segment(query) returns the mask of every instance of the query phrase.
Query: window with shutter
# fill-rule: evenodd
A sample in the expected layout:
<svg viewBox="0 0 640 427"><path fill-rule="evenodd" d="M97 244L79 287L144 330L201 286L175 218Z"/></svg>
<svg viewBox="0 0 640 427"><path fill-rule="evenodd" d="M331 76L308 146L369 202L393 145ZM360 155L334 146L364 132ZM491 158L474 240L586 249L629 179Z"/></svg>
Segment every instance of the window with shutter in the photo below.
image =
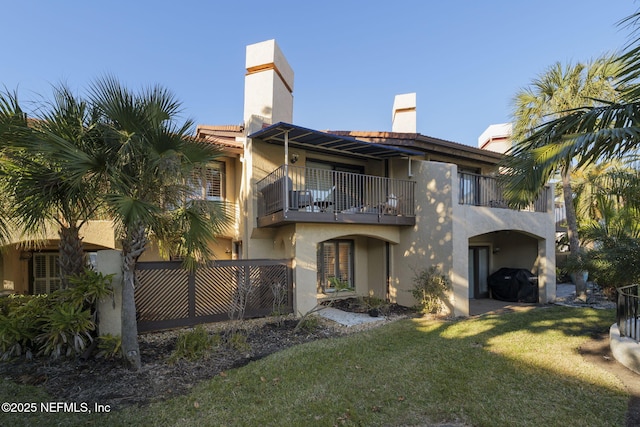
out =
<svg viewBox="0 0 640 427"><path fill-rule="evenodd" d="M35 253L33 256L33 276L34 280L33 285L33 294L47 294L59 289L61 285L60 270L57 253Z"/></svg>
<svg viewBox="0 0 640 427"><path fill-rule="evenodd" d="M191 185L193 188L193 199L201 199L217 201L223 200L225 196L225 184L224 180L225 170L225 164L222 162L213 162L194 173Z"/></svg>
<svg viewBox="0 0 640 427"><path fill-rule="evenodd" d="M334 292L337 286L352 288L354 287L354 242L351 240L329 240L318 245L318 273L319 287L321 292Z"/></svg>

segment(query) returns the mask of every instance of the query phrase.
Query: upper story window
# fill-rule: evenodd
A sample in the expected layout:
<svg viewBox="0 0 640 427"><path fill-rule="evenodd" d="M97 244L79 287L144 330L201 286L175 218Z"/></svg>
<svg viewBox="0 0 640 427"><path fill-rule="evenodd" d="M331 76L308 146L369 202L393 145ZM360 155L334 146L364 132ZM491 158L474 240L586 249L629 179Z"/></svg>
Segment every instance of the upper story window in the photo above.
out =
<svg viewBox="0 0 640 427"><path fill-rule="evenodd" d="M194 199L202 199L216 201L222 201L225 197L225 162L213 162L205 166L194 172L193 187L194 187L193 196Z"/></svg>

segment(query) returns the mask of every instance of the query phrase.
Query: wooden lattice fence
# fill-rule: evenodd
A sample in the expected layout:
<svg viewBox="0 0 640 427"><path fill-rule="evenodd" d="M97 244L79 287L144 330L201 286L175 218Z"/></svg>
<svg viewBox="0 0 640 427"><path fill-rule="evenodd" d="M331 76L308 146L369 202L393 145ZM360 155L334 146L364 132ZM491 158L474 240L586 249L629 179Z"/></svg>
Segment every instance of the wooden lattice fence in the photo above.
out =
<svg viewBox="0 0 640 427"><path fill-rule="evenodd" d="M274 312L283 313L292 313L293 304L291 264L289 260L236 260L232 261L215 261L192 272L183 269L180 262L142 262L137 264L135 297L139 332L189 326L203 323L229 320L241 294L246 296L246 304L242 302L245 318L266 316Z"/></svg>

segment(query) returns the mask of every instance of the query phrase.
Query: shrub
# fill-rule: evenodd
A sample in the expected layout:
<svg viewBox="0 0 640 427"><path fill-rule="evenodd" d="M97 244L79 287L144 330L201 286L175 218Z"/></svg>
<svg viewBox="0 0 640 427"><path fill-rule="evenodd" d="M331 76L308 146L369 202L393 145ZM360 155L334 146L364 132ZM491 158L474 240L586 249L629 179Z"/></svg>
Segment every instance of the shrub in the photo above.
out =
<svg viewBox="0 0 640 427"><path fill-rule="evenodd" d="M113 274L108 275L104 275L91 269L87 268L83 274L71 276L68 281L70 285L67 289L59 291L58 296L63 300L71 303L77 306L83 306L93 309L98 300L113 295L112 282Z"/></svg>
<svg viewBox="0 0 640 427"><path fill-rule="evenodd" d="M98 339L98 352L95 356L99 358L112 359L122 358L121 347L121 338L119 335L115 336L111 334L101 335Z"/></svg>
<svg viewBox="0 0 640 427"><path fill-rule="evenodd" d="M220 336L211 336L208 332L202 325L198 325L193 329L179 335L176 343L176 347L169 360L172 363L180 359L195 360L204 357L209 351L220 343Z"/></svg>
<svg viewBox="0 0 640 427"><path fill-rule="evenodd" d="M34 319L28 316L4 315L0 315L0 360L7 360L13 357L18 357L24 354L27 359L31 359L33 355L32 349L33 347L33 340L37 333L37 329L34 324Z"/></svg>
<svg viewBox="0 0 640 427"><path fill-rule="evenodd" d="M36 336L41 333L42 326L46 321L46 317L51 309L51 298L47 295L32 296L28 295L12 295L3 299L3 312L0 316L0 359L7 360L13 357L25 356L29 360L38 349L38 345L35 341Z"/></svg>
<svg viewBox="0 0 640 427"><path fill-rule="evenodd" d="M41 346L39 353L47 356L51 356L55 358L62 356L70 356L73 354L79 354L84 351L88 343L93 340L91 334L95 329L95 323L93 322L90 310L81 308L69 302L56 305L46 318L42 333L36 337L36 340Z"/></svg>
<svg viewBox="0 0 640 427"><path fill-rule="evenodd" d="M284 282L273 282L270 286L273 296L273 302L271 316L274 316L276 318L276 322L278 326L283 326L285 317L290 311L288 305L288 285Z"/></svg>
<svg viewBox="0 0 640 427"><path fill-rule="evenodd" d="M446 297L446 292L451 289L451 284L448 278L440 272L439 267L432 266L427 269L416 272L413 281L414 286L411 292L413 296L417 301L416 308L423 313L437 313L441 311L443 307L443 302Z"/></svg>
<svg viewBox="0 0 640 427"><path fill-rule="evenodd" d="M247 341L247 336L244 334L236 330L233 330L226 336L225 341L228 348L238 351L246 351L250 349L250 345Z"/></svg>
<svg viewBox="0 0 640 427"><path fill-rule="evenodd" d="M610 237L601 240L599 246L595 249L591 249L581 256L580 261L572 260L581 270L589 271L589 277L599 285L607 295L615 296L615 289L619 287L640 282L640 240L632 238L617 238Z"/></svg>
<svg viewBox="0 0 640 427"><path fill-rule="evenodd" d="M328 281L330 285L330 289L331 289L335 292L349 291L354 289L349 285L349 283L348 282L337 277L333 276L332 276L328 278Z"/></svg>
<svg viewBox="0 0 640 427"><path fill-rule="evenodd" d="M298 323L295 328L294 332L302 331L308 333L314 332L320 325L320 321L318 317L314 315L307 316L303 316Z"/></svg>
<svg viewBox="0 0 640 427"><path fill-rule="evenodd" d="M49 355L53 357L66 356L82 353L94 337L96 326L96 301L112 294L111 285L112 275L105 276L87 268L84 274L70 278L70 287L47 295L27 296L10 296L2 299L0 310L0 358L7 359L24 355L29 359L34 354Z"/></svg>

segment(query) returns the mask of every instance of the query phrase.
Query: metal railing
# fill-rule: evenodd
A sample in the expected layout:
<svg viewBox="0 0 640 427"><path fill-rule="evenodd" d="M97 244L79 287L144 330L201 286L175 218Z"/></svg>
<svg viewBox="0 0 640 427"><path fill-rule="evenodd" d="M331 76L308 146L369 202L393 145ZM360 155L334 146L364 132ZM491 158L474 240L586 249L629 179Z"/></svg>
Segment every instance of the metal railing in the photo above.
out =
<svg viewBox="0 0 640 427"><path fill-rule="evenodd" d="M559 225L566 224L566 211L564 203L559 202L555 202L557 203L554 203L554 211L555 223Z"/></svg>
<svg viewBox="0 0 640 427"><path fill-rule="evenodd" d="M640 285L636 284L618 288L617 291L618 296L617 303L617 323L621 336L628 337L640 343L639 325L640 321L639 317Z"/></svg>
<svg viewBox="0 0 640 427"><path fill-rule="evenodd" d="M324 169L308 168L289 165L283 165L257 183L257 190L259 195L258 206L258 216L270 215L276 212L283 211L323 212L377 214L408 216L415 216L414 203L415 182L412 181Z"/></svg>
<svg viewBox="0 0 640 427"><path fill-rule="evenodd" d="M459 188L459 203L464 205L483 206L497 208L511 208L504 195L504 191L496 177L463 172L458 172ZM535 202L529 206L518 210L538 212L548 212L548 207L549 187L544 187Z"/></svg>

